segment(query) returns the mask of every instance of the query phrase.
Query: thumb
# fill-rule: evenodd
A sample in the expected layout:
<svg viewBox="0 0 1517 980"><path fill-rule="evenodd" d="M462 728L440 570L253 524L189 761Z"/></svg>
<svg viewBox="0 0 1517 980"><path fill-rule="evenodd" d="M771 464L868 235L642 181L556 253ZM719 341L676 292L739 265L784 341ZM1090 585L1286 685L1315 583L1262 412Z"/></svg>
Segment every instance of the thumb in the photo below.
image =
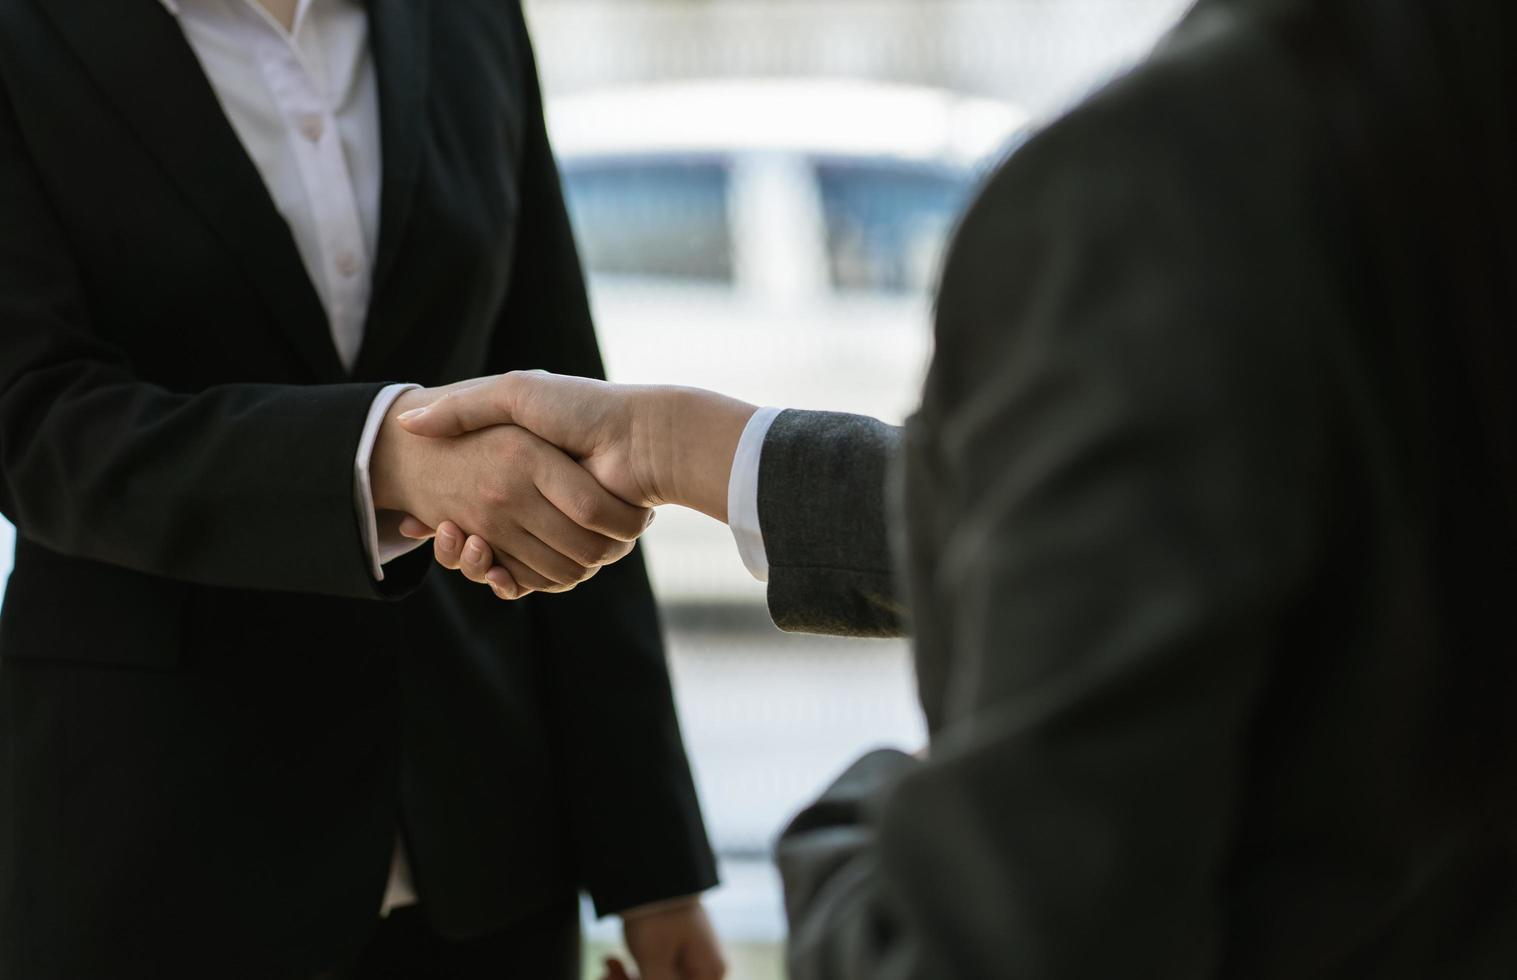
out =
<svg viewBox="0 0 1517 980"><path fill-rule="evenodd" d="M510 374L451 387L429 405L407 411L395 419L405 429L415 435L437 438L455 436L491 426L516 422L515 414L511 406L514 383Z"/></svg>

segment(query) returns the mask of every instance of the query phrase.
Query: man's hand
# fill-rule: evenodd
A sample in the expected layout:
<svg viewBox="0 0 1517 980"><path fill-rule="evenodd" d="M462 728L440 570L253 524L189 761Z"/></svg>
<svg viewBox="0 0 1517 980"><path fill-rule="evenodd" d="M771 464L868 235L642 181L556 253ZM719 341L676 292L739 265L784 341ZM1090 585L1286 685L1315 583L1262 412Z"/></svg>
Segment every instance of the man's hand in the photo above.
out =
<svg viewBox="0 0 1517 980"><path fill-rule="evenodd" d="M516 598L532 591L564 592L593 576L602 567L625 556L652 516L613 495L561 451L521 427L500 426L446 440L420 438L399 427L392 416L382 425L369 466L376 509L403 512L432 528L447 523L437 542L438 554L459 552L458 567L472 580L491 586L501 598ZM411 391L401 396L391 416L437 399L438 392ZM457 527L468 527L471 536L467 541Z"/></svg>
<svg viewBox="0 0 1517 980"><path fill-rule="evenodd" d="M718 940L700 901L694 898L683 902L657 906L645 911L635 911L624 916L624 941L638 968L638 980L722 980L727 971ZM605 980L633 980L619 960L612 959L607 962Z"/></svg>

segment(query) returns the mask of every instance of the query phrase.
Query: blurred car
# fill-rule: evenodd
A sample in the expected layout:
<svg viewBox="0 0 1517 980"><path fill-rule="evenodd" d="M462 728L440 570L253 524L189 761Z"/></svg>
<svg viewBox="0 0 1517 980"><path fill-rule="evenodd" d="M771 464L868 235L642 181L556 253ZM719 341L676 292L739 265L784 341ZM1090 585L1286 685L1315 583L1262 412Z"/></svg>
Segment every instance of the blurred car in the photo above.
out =
<svg viewBox="0 0 1517 980"><path fill-rule="evenodd" d="M611 378L620 382L686 384L715 389L758 404L859 412L898 422L914 405L930 346L929 308L946 240L981 176L1026 127L1027 114L1011 105L938 90L835 80L789 79L677 83L556 98L548 107L549 127L563 173L567 201L589 277L599 333ZM726 529L699 515L671 509L649 533L648 560L662 598L675 602L762 601L763 591L743 569Z"/></svg>

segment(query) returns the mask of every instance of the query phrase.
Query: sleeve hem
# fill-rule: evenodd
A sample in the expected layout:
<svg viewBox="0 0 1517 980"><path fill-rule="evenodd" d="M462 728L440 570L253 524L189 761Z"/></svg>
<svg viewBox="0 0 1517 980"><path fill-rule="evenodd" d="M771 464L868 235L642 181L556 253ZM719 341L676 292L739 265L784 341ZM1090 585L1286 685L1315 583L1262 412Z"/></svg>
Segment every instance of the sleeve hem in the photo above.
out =
<svg viewBox="0 0 1517 980"><path fill-rule="evenodd" d="M768 582L769 568L759 515L759 476L765 439L781 408L764 408L755 413L746 425L735 453L728 489L728 522L744 565L757 581Z"/></svg>
<svg viewBox="0 0 1517 980"><path fill-rule="evenodd" d="M398 548L393 541L382 548L378 526L377 512L373 501L370 462L379 430L389 409L403 392L421 387L414 384L392 384L382 389L372 402L354 459L354 496L370 574L377 583L385 580L383 564L410 551L416 546Z"/></svg>

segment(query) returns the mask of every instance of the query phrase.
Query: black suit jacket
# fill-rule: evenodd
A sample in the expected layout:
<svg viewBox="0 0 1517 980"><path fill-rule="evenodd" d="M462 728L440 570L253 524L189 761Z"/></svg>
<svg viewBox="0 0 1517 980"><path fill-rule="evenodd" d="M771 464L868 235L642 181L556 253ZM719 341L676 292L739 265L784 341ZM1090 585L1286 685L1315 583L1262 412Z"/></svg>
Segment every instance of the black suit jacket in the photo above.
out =
<svg viewBox="0 0 1517 980"><path fill-rule="evenodd" d="M1126 977L1414 980L1517 977L1516 669L1510 620L1517 541L1517 301L1517 202L1511 81L1517 37L1511 4L1418 0L1204 3L1147 63L1032 139L989 181L960 228L942 281L935 356L921 410L901 432L862 420L788 412L769 431L759 477L774 618L789 627L872 633L898 629L905 594L933 741L926 763L888 752L867 757L791 827L781 845L796 980L963 980ZM894 512L879 476L894 453L902 459ZM887 571L886 523L904 532L897 577Z"/></svg>
<svg viewBox="0 0 1517 980"><path fill-rule="evenodd" d="M382 215L371 314L355 372L345 375L292 239L174 21L156 0L0 0L0 507L20 530L15 563L0 621L0 977L228 975L228 950L258 977L330 966L358 947L375 924L397 826L403 827L418 887L436 926L450 936L476 934L587 888L603 912L708 888L714 873L677 727L652 597L639 559L609 569L575 594L506 604L450 575L429 575L425 552L390 565L382 585L369 575L353 500L353 456L372 397L390 380L434 384L518 367L600 375L586 296L545 132L532 57L518 4L501 0L370 0L383 125Z"/></svg>

